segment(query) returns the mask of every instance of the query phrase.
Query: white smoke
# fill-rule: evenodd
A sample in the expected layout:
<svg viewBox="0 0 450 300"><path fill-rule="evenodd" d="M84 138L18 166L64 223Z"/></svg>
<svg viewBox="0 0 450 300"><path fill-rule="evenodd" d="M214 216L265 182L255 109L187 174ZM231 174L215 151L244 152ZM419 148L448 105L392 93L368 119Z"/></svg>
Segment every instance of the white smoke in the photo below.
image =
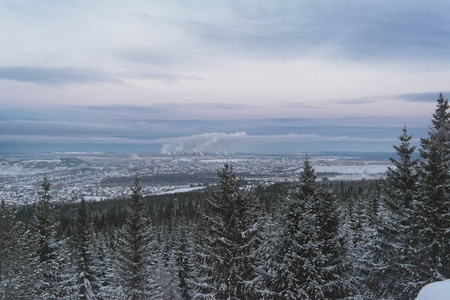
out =
<svg viewBox="0 0 450 300"><path fill-rule="evenodd" d="M263 149L275 149L282 152L289 151L302 151L310 149L329 149L331 144L335 149L342 149L342 145L350 143L363 145L372 144L388 145L390 148L392 143L395 143L396 139L392 138L378 138L356 137L342 136L328 137L320 135L307 133L303 134L296 134L292 133L280 135L248 135L246 132L224 133L213 132L183 137L165 138L155 140L156 143L162 143L161 153L168 154L186 153L190 152L203 153L249 152L257 152Z"/></svg>
<svg viewBox="0 0 450 300"><path fill-rule="evenodd" d="M169 143L164 144L161 149L161 153L168 154L192 152L201 153L219 153L231 151L234 151L241 142L249 136L244 132L238 132L229 134L225 133L211 132L213 133L207 133L195 135L187 137L172 138Z"/></svg>

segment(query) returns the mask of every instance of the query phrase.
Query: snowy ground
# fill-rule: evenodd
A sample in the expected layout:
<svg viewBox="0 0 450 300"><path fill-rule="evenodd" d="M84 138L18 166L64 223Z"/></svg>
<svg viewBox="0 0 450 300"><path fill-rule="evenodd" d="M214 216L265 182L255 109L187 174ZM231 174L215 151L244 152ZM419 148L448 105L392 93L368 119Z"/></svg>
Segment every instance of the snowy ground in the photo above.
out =
<svg viewBox="0 0 450 300"><path fill-rule="evenodd" d="M429 284L422 288L416 299L417 300L450 300L450 280L446 280L444 281L436 282Z"/></svg>

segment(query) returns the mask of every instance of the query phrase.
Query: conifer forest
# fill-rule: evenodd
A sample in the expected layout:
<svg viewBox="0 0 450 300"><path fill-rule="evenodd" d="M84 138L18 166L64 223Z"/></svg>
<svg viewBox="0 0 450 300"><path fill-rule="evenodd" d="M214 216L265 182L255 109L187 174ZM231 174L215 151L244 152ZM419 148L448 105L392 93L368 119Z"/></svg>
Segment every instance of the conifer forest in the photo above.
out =
<svg viewBox="0 0 450 300"><path fill-rule="evenodd" d="M448 100L440 93L427 136L421 137L419 146L414 146L406 125L400 130L391 165L385 179L333 183L326 178L319 178L307 156L298 180L261 187L246 188L245 179L235 173L231 163L225 163L217 173L219 180L217 187L180 194L143 197L139 178L135 178L127 199L88 202L82 199L76 204L63 204L50 197L52 182L43 177L39 204L12 208L2 201L0 209L0 299L226 299L414 299L425 284L450 278L450 110ZM413 155L417 150L420 155L419 160Z"/></svg>

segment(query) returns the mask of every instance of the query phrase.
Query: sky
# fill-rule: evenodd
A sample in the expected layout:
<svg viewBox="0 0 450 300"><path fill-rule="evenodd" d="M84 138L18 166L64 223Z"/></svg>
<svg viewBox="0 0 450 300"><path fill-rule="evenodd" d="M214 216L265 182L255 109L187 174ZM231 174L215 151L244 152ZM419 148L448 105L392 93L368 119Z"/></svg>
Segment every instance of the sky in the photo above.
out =
<svg viewBox="0 0 450 300"><path fill-rule="evenodd" d="M448 98L450 71L450 1L325 0L303 1L250 0L228 1L75 0L0 0L0 145L0 153L58 152L63 151L154 152L290 152L323 151L392 151L405 121L416 142L426 136L439 92Z"/></svg>

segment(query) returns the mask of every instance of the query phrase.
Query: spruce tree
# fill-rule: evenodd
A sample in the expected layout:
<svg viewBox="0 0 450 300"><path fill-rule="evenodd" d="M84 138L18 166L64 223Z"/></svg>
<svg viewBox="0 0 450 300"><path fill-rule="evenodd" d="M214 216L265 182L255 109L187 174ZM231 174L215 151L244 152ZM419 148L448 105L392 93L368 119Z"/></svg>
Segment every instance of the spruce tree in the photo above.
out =
<svg viewBox="0 0 450 300"><path fill-rule="evenodd" d="M342 227L342 223L341 219L342 215L337 198L331 189L331 184L325 176L318 186L316 194L318 198L316 212L319 232L318 232L319 246L324 256L324 261L322 275L325 282L322 288L325 299L329 299L342 298L348 295L349 291L346 277L347 267L345 263L346 252L345 251L345 236Z"/></svg>
<svg viewBox="0 0 450 300"><path fill-rule="evenodd" d="M386 179L383 189L382 197L383 201L380 216L381 221L377 226L377 233L374 240L372 249L374 257L374 270L371 274L372 290L379 298L391 297L398 299L409 299L412 295L408 294L411 289L411 279L414 275L410 272L409 261L412 254L410 250L410 243L413 238L411 225L413 221L411 217L413 216L412 202L417 190L417 170L418 160L411 158L417 146L411 146L412 135L408 135L406 125L403 129L403 133L399 138L400 142L400 146L393 146L396 151L398 159L390 158L393 166L388 168Z"/></svg>
<svg viewBox="0 0 450 300"><path fill-rule="evenodd" d="M152 277L153 273L153 268L156 258L154 253L152 236L150 232L150 225L146 215L143 196L141 195L142 190L138 178L135 178L134 185L131 189L132 193L131 197L128 201L126 219L125 223L120 231L116 242L117 254L116 261L117 259L116 274L121 291L119 297L124 297L131 300L150 299L154 299L160 296L159 288Z"/></svg>
<svg viewBox="0 0 450 300"><path fill-rule="evenodd" d="M298 183L294 183L288 191L288 194L281 208L278 238L273 245L273 249L267 262L265 276L265 285L270 292L266 296L266 298L273 299L291 299L306 298L323 299L324 295L320 291L320 287L323 283L322 279L317 280L320 275L318 274L323 257L319 249L317 234L319 230L314 215L313 201L310 200L314 193L316 176L313 169L308 160L305 160L303 169Z"/></svg>
<svg viewBox="0 0 450 300"><path fill-rule="evenodd" d="M412 135L409 135L406 126L402 129L403 133L399 138L400 142L401 142L399 146L393 146L399 159L390 158L390 159L394 167L389 167L387 172L385 188L384 187L385 202L389 209L397 214L405 214L405 210L411 209L413 198L415 194L418 175L417 174L417 166L419 161L417 159L413 159L412 156L417 146L411 146Z"/></svg>
<svg viewBox="0 0 450 300"><path fill-rule="evenodd" d="M73 278L69 275L73 273L71 264L68 260L68 252L66 246L66 240L57 240L57 229L56 214L54 209L50 202L51 198L50 193L50 182L44 177L40 199L34 214L35 221L34 228L34 237L30 240L31 246L28 248L33 251L31 255L32 279L30 277L30 283L34 285L29 289L35 299L58 299L69 296L72 293L71 288L73 285Z"/></svg>
<svg viewBox="0 0 450 300"><path fill-rule="evenodd" d="M237 179L231 164L225 163L223 169L217 172L220 180L219 190L206 197L196 232L196 243L197 293L196 298L212 299L253 299L257 298L255 289L257 276L255 267L256 255L259 242L259 230L258 215L259 205L255 194L242 187L242 181Z"/></svg>
<svg viewBox="0 0 450 300"><path fill-rule="evenodd" d="M83 197L80 202L77 212L73 232L74 263L77 274L76 283L76 291L78 299L87 299L92 300L97 299L97 295L99 291L99 287L97 281L94 263L93 242L94 237L92 230L93 230L87 208L86 202Z"/></svg>
<svg viewBox="0 0 450 300"><path fill-rule="evenodd" d="M4 200L2 200L0 206L0 299L16 299L18 296L17 291L18 287L18 283L16 279L20 274L23 268L21 266L21 246L19 242L19 239L21 228L20 224L16 221L16 217L11 208L7 206Z"/></svg>
<svg viewBox="0 0 450 300"><path fill-rule="evenodd" d="M173 247L170 252L170 257L168 266L171 274L174 285L174 299L179 299L188 300L193 298L192 276L193 270L192 262L193 250L191 234L188 228L189 224L185 222L179 223L175 226L173 237L175 241Z"/></svg>
<svg viewBox="0 0 450 300"><path fill-rule="evenodd" d="M448 101L441 93L437 100L437 107L432 120L432 126L429 132L429 137L421 139L420 155L424 159L419 168L419 191L414 203L414 229L415 239L413 243L416 269L415 270L419 286L433 281L442 280L450 277L450 194L450 114Z"/></svg>
<svg viewBox="0 0 450 300"><path fill-rule="evenodd" d="M176 242L175 237L174 229L172 226L171 222L163 222L166 223L158 228L159 233L158 234L159 256L156 269L157 280L164 298L175 299L179 299L178 290L176 286L176 279L173 272L172 273L171 259Z"/></svg>
<svg viewBox="0 0 450 300"><path fill-rule="evenodd" d="M108 245L112 242L108 242L106 233L102 232L103 233L96 233L93 241L94 245L93 250L94 248L94 265L95 277L97 281L98 285L98 290L97 299L111 299L113 295L119 294L116 292L117 288L115 285L116 281L114 277L114 253L113 249Z"/></svg>
<svg viewBox="0 0 450 300"><path fill-rule="evenodd" d="M271 299L319 299L340 298L346 296L346 281L344 270L345 266L344 261L343 244L339 220L340 216L337 205L336 198L330 190L329 182L325 179L322 184L316 183L316 175L308 159L305 159L303 170L298 181L293 184L288 190L287 196L278 215L279 223L277 231L278 237L273 243L272 250L268 255L263 277L265 285L269 291L265 293L265 297Z"/></svg>
<svg viewBox="0 0 450 300"><path fill-rule="evenodd" d="M175 277L177 281L178 292L180 299L187 300L192 299L192 286L191 288L192 277L191 273L192 271L192 267L190 259L191 255L190 250L192 250L192 246L189 244L188 235L185 230L181 229L182 230L178 239L178 244L174 252L175 264L174 263L176 275Z"/></svg>
<svg viewBox="0 0 450 300"><path fill-rule="evenodd" d="M357 299L374 299L375 297L368 287L371 282L371 275L373 271L373 255L369 246L374 237L374 229L369 226L369 220L366 199L360 196L354 195L352 198L348 199L345 224L343 226L346 240L345 247L346 255L344 259L344 265L346 268L346 272L348 279L347 286L349 289L349 293Z"/></svg>

